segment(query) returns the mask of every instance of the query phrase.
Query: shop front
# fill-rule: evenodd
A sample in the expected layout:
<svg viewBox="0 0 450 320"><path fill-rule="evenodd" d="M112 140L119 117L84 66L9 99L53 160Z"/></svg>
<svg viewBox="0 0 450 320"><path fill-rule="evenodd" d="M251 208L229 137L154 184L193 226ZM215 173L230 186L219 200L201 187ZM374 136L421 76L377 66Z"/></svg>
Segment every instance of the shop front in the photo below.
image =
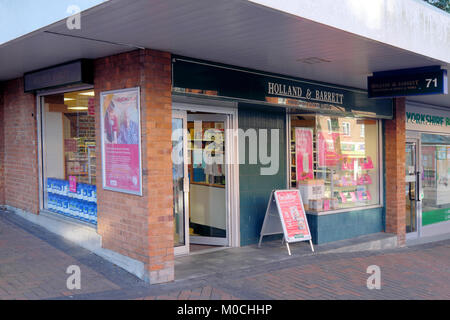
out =
<svg viewBox="0 0 450 320"><path fill-rule="evenodd" d="M173 137L175 156L183 155L179 167L174 163L174 211L176 252L185 253L196 249L192 244L216 246L239 246L257 243L271 192L277 189L300 189L307 214L314 242L320 244L385 231L383 140L383 119L393 119L393 104L391 99L370 100L364 91L204 61L182 57L173 57ZM213 165L208 164L208 148L215 157ZM174 134L184 127L186 134Z"/></svg>
<svg viewBox="0 0 450 320"><path fill-rule="evenodd" d="M450 110L442 108L410 102L406 103L406 127L407 131L406 154L406 186L405 190L406 198L406 226L407 238L426 237L448 232L450 228L450 187L449 183L450 177Z"/></svg>
<svg viewBox="0 0 450 320"><path fill-rule="evenodd" d="M369 100L365 91L177 56L150 50L139 50L91 61L80 60L26 74L21 95L34 97L35 105L26 106L36 114L37 149L36 196L39 200L35 209L36 217L24 216L79 243L151 283L174 280L174 255L185 255L209 249L250 245L258 242L269 198L273 190L299 189L302 195L314 243L320 244L386 231L384 160L384 123L393 118L393 102L388 99ZM140 61L147 59L152 68L142 68ZM11 209L21 207L9 201ZM126 67L127 73L116 72ZM17 100L7 100L12 106Z"/></svg>

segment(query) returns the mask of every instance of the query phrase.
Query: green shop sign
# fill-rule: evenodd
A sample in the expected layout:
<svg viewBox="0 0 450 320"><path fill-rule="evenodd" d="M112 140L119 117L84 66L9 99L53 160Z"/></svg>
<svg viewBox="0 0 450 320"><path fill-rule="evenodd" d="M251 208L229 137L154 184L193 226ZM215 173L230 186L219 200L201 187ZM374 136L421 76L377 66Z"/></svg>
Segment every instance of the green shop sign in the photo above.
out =
<svg viewBox="0 0 450 320"><path fill-rule="evenodd" d="M407 123L412 123L420 125L436 126L440 126L443 127L450 126L450 118L441 116L425 114L410 112L406 112L406 115Z"/></svg>
<svg viewBox="0 0 450 320"><path fill-rule="evenodd" d="M422 225L425 226L434 224L442 222L449 221L450 219L450 208L445 208L447 209L441 209L430 211L424 211L422 215Z"/></svg>
<svg viewBox="0 0 450 320"><path fill-rule="evenodd" d="M260 104L275 105L292 108L300 108L325 113L332 113L342 115L352 115L364 117L392 119L393 115L393 104L392 99L369 99L366 91L330 84L253 70L183 57L173 56L173 90L174 94L201 95L232 99L239 102Z"/></svg>

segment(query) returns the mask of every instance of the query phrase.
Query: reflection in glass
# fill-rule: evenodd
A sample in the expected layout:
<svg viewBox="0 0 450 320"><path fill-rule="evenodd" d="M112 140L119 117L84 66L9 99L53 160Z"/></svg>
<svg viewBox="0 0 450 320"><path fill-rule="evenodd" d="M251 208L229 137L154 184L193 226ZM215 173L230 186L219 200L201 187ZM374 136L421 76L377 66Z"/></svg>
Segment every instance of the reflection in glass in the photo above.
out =
<svg viewBox="0 0 450 320"><path fill-rule="evenodd" d="M379 145L378 121L374 120L305 114L291 115L291 187L300 189L306 210L318 212L380 204L379 187L379 167L378 163Z"/></svg>
<svg viewBox="0 0 450 320"><path fill-rule="evenodd" d="M424 195L422 206L422 225L426 226L450 220L450 136L427 134L422 134L422 138L421 157L423 169L422 180Z"/></svg>
<svg viewBox="0 0 450 320"><path fill-rule="evenodd" d="M172 139L173 155L172 153L173 163L173 204L174 226L174 246L176 247L185 245L185 223L184 212L185 208L184 187L184 155L183 132L183 119L179 118L172 118L172 131L173 129Z"/></svg>
<svg viewBox="0 0 450 320"><path fill-rule="evenodd" d="M190 227L191 243L195 243L198 237L227 238L226 189L225 148L224 121L188 121L188 140L190 191Z"/></svg>

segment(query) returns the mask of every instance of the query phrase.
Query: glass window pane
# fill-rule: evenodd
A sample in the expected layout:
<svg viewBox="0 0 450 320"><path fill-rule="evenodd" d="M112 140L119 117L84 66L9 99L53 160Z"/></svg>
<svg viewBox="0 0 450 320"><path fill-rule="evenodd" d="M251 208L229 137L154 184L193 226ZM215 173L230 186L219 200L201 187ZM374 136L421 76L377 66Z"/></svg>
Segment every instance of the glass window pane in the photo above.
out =
<svg viewBox="0 0 450 320"><path fill-rule="evenodd" d="M44 173L44 208L50 211L93 224L97 223L96 155L95 107L94 91L81 91L76 92L57 94L43 97L41 102L42 118Z"/></svg>
<svg viewBox="0 0 450 320"><path fill-rule="evenodd" d="M197 120L195 121L188 121L189 139L188 148L190 162L189 165L190 189L190 236L197 237L227 238L227 232L226 196L225 137L224 131L225 125L225 121L205 121ZM191 243L195 243L195 238L191 238Z"/></svg>
<svg viewBox="0 0 450 320"><path fill-rule="evenodd" d="M421 158L423 169L422 178L422 182L424 197L422 205L422 225L425 226L450 220L450 145L447 136L427 134L422 134Z"/></svg>
<svg viewBox="0 0 450 320"><path fill-rule="evenodd" d="M173 163L173 190L174 194L173 203L174 227L174 246L176 247L185 245L185 204L184 181L185 176L184 169L185 171L184 154L184 137L183 118L172 118L172 128L173 132L172 137L173 157L172 155Z"/></svg>
<svg viewBox="0 0 450 320"><path fill-rule="evenodd" d="M291 187L300 189L306 209L310 211L327 211L375 205L380 204L379 185L379 170L378 157L379 151L378 124L376 120L310 115L291 115Z"/></svg>

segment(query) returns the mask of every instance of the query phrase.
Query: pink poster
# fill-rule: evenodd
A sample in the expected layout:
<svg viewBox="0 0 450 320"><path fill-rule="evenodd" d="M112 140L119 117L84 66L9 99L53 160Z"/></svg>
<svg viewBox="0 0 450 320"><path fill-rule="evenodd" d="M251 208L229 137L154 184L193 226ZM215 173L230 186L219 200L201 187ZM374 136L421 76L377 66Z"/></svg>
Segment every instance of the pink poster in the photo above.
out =
<svg viewBox="0 0 450 320"><path fill-rule="evenodd" d="M73 193L77 193L77 178L74 176L69 176L69 191Z"/></svg>
<svg viewBox="0 0 450 320"><path fill-rule="evenodd" d="M289 190L287 191L277 191L275 195L279 210L282 217L282 221L285 228L287 241L289 242L301 240L307 240L311 238L309 227L303 207L301 198L299 190Z"/></svg>
<svg viewBox="0 0 450 320"><path fill-rule="evenodd" d="M314 179L313 170L313 130L306 128L295 128L296 154L296 164L297 180L300 181L308 179Z"/></svg>
<svg viewBox="0 0 450 320"><path fill-rule="evenodd" d="M336 149L337 144L337 140L339 136L339 133L331 133L329 139L327 140L325 135L323 132L319 132L317 136L318 140L318 163L319 167L335 166L338 162L340 160L340 156Z"/></svg>
<svg viewBox="0 0 450 320"><path fill-rule="evenodd" d="M90 98L88 101L88 114L91 116L95 116L95 100L94 98Z"/></svg>
<svg viewBox="0 0 450 320"><path fill-rule="evenodd" d="M139 98L140 96L138 88L133 88L107 93L102 93L102 121L103 179L103 184L105 189L122 192L140 195L142 194L140 146L140 130L139 115L140 111Z"/></svg>

